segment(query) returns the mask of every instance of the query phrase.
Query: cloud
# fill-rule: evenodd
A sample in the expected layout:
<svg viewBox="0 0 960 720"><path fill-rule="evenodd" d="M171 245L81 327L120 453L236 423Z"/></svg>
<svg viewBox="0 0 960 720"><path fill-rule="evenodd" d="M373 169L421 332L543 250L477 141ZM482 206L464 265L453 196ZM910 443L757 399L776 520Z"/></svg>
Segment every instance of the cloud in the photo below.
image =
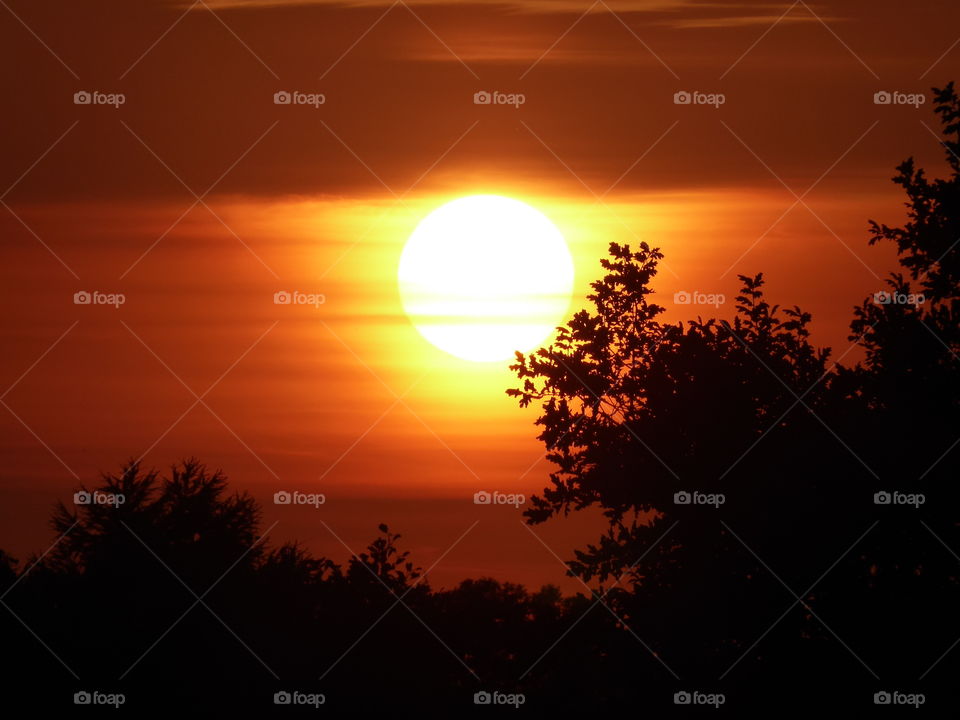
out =
<svg viewBox="0 0 960 720"><path fill-rule="evenodd" d="M664 17L655 24L678 29L700 30L818 22L836 22L844 18L826 17L805 4L805 8L795 8L791 5L772 3L704 3L697 0L603 0L588 6L583 0L468 0L402 0L409 7L420 7L497 8L511 14L569 14L577 16L612 12L618 14L660 14ZM209 8L226 10L247 9L269 9L286 7L330 6L342 9L390 8L400 0L205 0L204 4ZM200 10L205 9L200 4L194 8L190 0L183 0L182 6Z"/></svg>
<svg viewBox="0 0 960 720"><path fill-rule="evenodd" d="M593 12L604 12L610 10L617 12L657 12L678 10L696 4L691 0L605 0L606 9L601 4L591 8L582 0L538 0L534 3L527 0L470 0L466 2L459 0L404 0L405 4L411 6L436 6L441 5L462 6L469 5L477 7L488 6L498 6L508 10L534 14L543 13L569 13L582 14L586 10ZM266 8L286 6L326 5L348 8L387 7L394 5L398 0L205 0L205 4L212 8ZM189 7L193 4L187 0L183 0L182 7Z"/></svg>
<svg viewBox="0 0 960 720"><path fill-rule="evenodd" d="M781 18L781 14L773 14L769 15L752 15L672 19L663 23L668 26L680 29L711 29L762 26L770 26L775 23L779 24L818 23L817 17L811 14L791 14ZM820 17L825 22L836 22L843 19Z"/></svg>

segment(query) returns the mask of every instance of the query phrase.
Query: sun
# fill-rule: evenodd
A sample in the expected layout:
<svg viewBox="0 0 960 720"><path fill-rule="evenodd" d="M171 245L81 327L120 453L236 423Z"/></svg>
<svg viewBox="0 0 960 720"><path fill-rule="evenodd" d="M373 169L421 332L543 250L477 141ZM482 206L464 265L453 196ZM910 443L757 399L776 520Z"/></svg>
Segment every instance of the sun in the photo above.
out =
<svg viewBox="0 0 960 720"><path fill-rule="evenodd" d="M400 294L405 311L421 335L438 348L460 358L481 363L511 359L516 350L527 352L541 344L565 318L571 300L574 274L573 262L563 235L542 212L518 200L496 195L477 195L455 199L434 210L419 223L403 248L398 273Z"/></svg>

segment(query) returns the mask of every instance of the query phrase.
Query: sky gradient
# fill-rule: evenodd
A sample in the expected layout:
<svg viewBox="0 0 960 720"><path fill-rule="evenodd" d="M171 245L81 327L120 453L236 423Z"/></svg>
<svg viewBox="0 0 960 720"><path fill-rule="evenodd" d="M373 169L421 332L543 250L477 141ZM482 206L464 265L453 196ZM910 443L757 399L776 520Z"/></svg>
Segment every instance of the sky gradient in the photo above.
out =
<svg viewBox="0 0 960 720"><path fill-rule="evenodd" d="M942 167L929 91L958 75L957 7L946 2L884 3L512 2L92 2L42 1L0 7L0 41L15 60L0 69L0 88L8 102L1 142L0 221L4 349L0 367L0 546L21 559L53 542L44 524L52 503L132 457L161 468L195 455L262 501L275 540L296 538L339 561L371 540L380 521L403 534L418 561L428 568L462 537L429 577L436 586L483 574L535 586L550 581L573 589L559 560L595 534L586 517L525 529L516 510L473 505L478 489L533 494L546 485L549 468L536 437L535 409L521 410L503 392L515 382L505 366L477 365L445 355L422 340L401 309L395 271L405 240L427 212L456 197L489 192L518 198L544 212L565 235L576 264L573 310L581 307L609 241L652 244L667 254L654 287L668 319L731 314L738 274L765 273L772 300L812 311L814 340L848 363L850 309L882 286L893 261L890 248L868 248L868 218L894 225L903 219L901 194L889 178L908 155L935 172ZM275 506L272 493L283 489L325 493L328 502L317 511ZM273 293L293 290L325 296L320 307L276 306ZM675 305L678 291L725 294L720 308ZM124 294L122 307L75 305L78 291ZM523 94L522 106L474 104L477 91ZM320 106L274 104L277 91L324 94ZM124 95L121 106L74 104L80 91ZM677 92L723 94L723 105L675 104ZM926 96L926 104L876 104L880 91Z"/></svg>

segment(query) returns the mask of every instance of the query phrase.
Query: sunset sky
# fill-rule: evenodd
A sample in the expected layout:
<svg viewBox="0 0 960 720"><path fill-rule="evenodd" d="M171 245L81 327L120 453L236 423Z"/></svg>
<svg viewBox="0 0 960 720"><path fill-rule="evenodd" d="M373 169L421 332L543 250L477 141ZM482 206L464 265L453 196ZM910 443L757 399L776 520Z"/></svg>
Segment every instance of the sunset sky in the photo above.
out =
<svg viewBox="0 0 960 720"><path fill-rule="evenodd" d="M503 2L263 0L88 2L5 0L0 8L0 40L11 60L0 71L4 109L0 172L4 351L0 364L0 547L23 559L54 541L46 523L52 504L132 457L159 469L194 455L261 500L273 540L295 539L340 561L375 537L377 524L386 521L425 568L436 587L483 574L536 586L550 581L574 590L559 560L596 534L585 517L525 529L515 508L474 505L479 489L533 495L546 485L550 467L536 438L536 408L521 410L503 392L516 382L505 363L476 363L446 354L423 339L403 310L396 276L407 237L432 210L458 197L489 193L516 198L543 212L563 234L575 263L571 313L582 306L609 242L655 244L666 253L653 296L671 320L731 313L738 275L765 272L772 301L812 311L814 339L848 362L850 308L878 289L893 264L890 248L868 248L868 218L894 225L903 218L901 191L889 181L898 162L912 155L935 175L943 166L929 90L960 76L959 10L954 0L903 2L710 2L640 0ZM326 494L320 510L273 505L278 489ZM674 304L677 291L725 295L720 308ZM73 304L80 291L124 294L121 307ZM323 294L319 307L274 304L277 291ZM474 104L474 94L481 91L524 95L522 106ZM274 104L280 91L324 95L319 106ZM123 105L75 104L77 92L123 94ZM677 92L723 94L722 105L674 103ZM925 104L876 104L877 92L925 95Z"/></svg>

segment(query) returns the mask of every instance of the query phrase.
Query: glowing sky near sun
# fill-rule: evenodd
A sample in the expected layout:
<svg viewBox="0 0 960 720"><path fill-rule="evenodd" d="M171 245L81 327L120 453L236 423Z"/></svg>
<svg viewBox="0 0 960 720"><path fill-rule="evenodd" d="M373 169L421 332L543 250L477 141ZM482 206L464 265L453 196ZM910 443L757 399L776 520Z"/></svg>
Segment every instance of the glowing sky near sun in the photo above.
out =
<svg viewBox="0 0 960 720"><path fill-rule="evenodd" d="M46 519L51 502L132 456L159 467L193 454L225 470L237 486L267 501L280 483L325 492L353 546L365 544L379 520L402 530L426 563L472 522L472 494L480 489L536 493L549 478L533 410L521 411L502 391L516 382L504 363L474 363L443 351L424 337L406 311L398 277L404 245L430 212L460 197L490 194L516 199L544 213L572 256L569 308L565 263L544 267L542 326L559 309L581 310L608 244L648 242L667 253L653 287L669 321L730 312L740 273L765 272L772 300L812 311L814 341L846 351L848 308L879 288L890 263L889 249L867 247L867 219L896 224L902 217L901 197L888 179L907 156L936 171L943 153L928 129L930 109L874 105L877 90L922 90L948 79L960 53L942 2L912 2L909 18L893 3L826 1L815 6L844 44L799 6L756 43L775 18L767 8L711 3L607 2L618 14L590 12L565 34L588 3L544 2L528 13L513 3L411 3L432 32L402 8L385 16L383 3L212 3L233 33L205 10L192 11L145 54L184 10L174 2L15 3L55 56L9 14L0 13L0 43L32 70L2 74L0 92L11 101L0 138L6 211L0 211L0 281L6 300L0 368L10 409L0 420L0 547L20 555L48 546ZM480 574L505 555L514 563L501 577L532 582L558 581L512 516L479 530L436 575L440 580ZM277 528L281 539L298 537L339 558L342 552L304 515ZM127 300L120 309L72 305L77 291L122 292ZM725 307L677 307L671 300L678 291L725 295ZM121 108L73 105L74 92L124 92ZM722 108L673 104L677 91L724 92ZM324 93L322 106L275 105L271 99L279 90ZM523 93L523 105L475 105L476 92ZM324 295L320 306L273 304L277 291ZM550 542L560 553L574 542L560 530Z"/></svg>

